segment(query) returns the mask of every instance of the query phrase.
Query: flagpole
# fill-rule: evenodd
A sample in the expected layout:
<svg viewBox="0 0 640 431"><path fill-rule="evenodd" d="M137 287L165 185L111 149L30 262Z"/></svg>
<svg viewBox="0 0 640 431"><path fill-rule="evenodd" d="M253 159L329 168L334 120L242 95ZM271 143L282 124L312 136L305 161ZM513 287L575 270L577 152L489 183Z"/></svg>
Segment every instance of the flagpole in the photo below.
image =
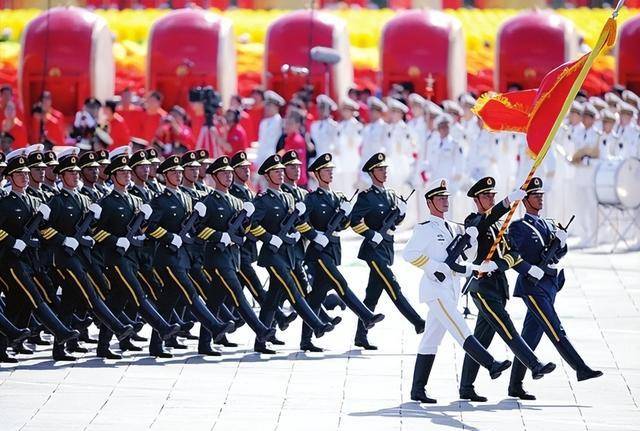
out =
<svg viewBox="0 0 640 431"><path fill-rule="evenodd" d="M615 41L616 33L615 19L623 5L625 0L619 0L611 16L606 23L595 46L587 58L578 76L574 82L571 88L563 106L555 121L553 126L534 162L521 188L522 190L526 190L536 171L544 159L563 120L585 79L595 58L599 55L605 46L611 47ZM511 202L511 207L509 212L484 261L491 260L514 215L520 201Z"/></svg>

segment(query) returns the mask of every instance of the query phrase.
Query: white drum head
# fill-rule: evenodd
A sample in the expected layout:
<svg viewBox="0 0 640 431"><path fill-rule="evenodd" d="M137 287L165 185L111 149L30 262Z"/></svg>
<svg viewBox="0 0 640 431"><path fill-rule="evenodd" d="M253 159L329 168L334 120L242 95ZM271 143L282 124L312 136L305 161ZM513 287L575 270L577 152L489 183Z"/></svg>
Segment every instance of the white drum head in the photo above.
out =
<svg viewBox="0 0 640 431"><path fill-rule="evenodd" d="M616 192L623 207L628 208L637 208L640 204L640 160L634 158L623 160L618 169L616 177Z"/></svg>

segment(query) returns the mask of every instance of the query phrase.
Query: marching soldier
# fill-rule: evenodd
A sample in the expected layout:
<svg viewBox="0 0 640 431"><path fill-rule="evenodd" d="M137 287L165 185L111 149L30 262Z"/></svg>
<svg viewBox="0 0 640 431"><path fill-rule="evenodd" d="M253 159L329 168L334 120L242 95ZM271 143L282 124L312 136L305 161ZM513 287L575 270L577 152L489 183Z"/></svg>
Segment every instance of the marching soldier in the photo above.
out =
<svg viewBox="0 0 640 431"><path fill-rule="evenodd" d="M461 277L470 275L473 267L478 268L474 265L465 265L458 263L459 268L450 267L446 262L448 257L447 249L456 236L456 226L445 219L444 214L449 210L449 196L446 179L438 179L428 184L425 197L429 213L426 221L417 225L403 252L403 258L423 271L419 293L420 301L426 303L429 309L426 321L426 329L419 344L414 370L412 387L410 396L412 400L427 403L436 403L436 400L427 396L425 390L439 345L446 331L459 343L471 358L489 371L492 379L496 378L512 364L507 360L498 363L471 332L464 319L457 309L460 292ZM469 236L472 247L477 245L477 228L469 227L465 230ZM485 268L480 264L479 269Z"/></svg>
<svg viewBox="0 0 640 431"><path fill-rule="evenodd" d="M285 167L284 174L285 174L284 181L281 187L283 192L291 194L294 199L294 203L303 202L303 204L308 192L297 185L301 175L302 163L295 151L287 151L281 158L282 163ZM296 278L300 283L302 287L302 293L304 297L311 289L307 272L304 267L305 248L308 243L307 237L314 237L314 233L311 230L310 226L305 222L297 229L303 236L297 240L294 249L294 256L295 260L294 271ZM342 318L338 315L332 319L327 313L322 305L317 313L321 320L326 321L330 321L334 326L340 323ZM279 344L283 345L284 343L278 340L273 340L273 344ZM307 216L304 216L305 221Z"/></svg>
<svg viewBox="0 0 640 431"><path fill-rule="evenodd" d="M3 264L0 270L0 278L7 284L6 316L17 326L22 328L27 327L32 313L54 336L57 344L63 344L79 337L79 332L64 325L54 313L42 296L47 293L39 284L35 271L35 265L40 259L38 253L39 240L37 236L41 221L47 219L50 214L50 208L38 199L26 193L29 180L29 169L27 165L27 159L23 154L23 148L7 155L7 166L4 173L11 181L11 192L0 200L0 254ZM19 343L18 352L25 348Z"/></svg>
<svg viewBox="0 0 640 431"><path fill-rule="evenodd" d="M131 179L131 170L128 155L118 155L112 159L104 173L112 178L114 190L99 202L102 211L97 223L94 239L98 248L102 250L105 264L105 274L111 282L111 290L106 303L117 316L130 300L149 325L159 332L162 339L169 339L181 329L177 324L170 325L159 313L147 297L137 277L139 267L138 250L145 238L139 227L142 223L142 219L148 219L152 213L151 207L141 204L140 199L130 194L127 189ZM98 348L105 351L109 348L109 344L113 334L106 328L100 331ZM152 356L159 356L162 352L149 350Z"/></svg>
<svg viewBox="0 0 640 431"><path fill-rule="evenodd" d="M166 186L163 193L151 201L152 214L146 231L158 244L153 263L154 269L162 281L163 289L158 302L158 310L165 319L169 319L180 298L186 303L189 309L201 324L201 337L205 336L217 340L234 328L233 322L220 322L211 312L194 286L187 272L191 266L189 253L183 245L185 241L190 240L189 232L182 232L183 222L190 217L192 212L196 211L199 217L205 217L207 209L200 201L193 206L192 199L179 190L183 169L179 156L170 156L159 166L159 172L167 178ZM150 351L161 357L171 357L172 355L163 351L161 335L155 330L151 340ZM198 351L202 354L211 354L210 345L208 350Z"/></svg>
<svg viewBox="0 0 640 431"><path fill-rule="evenodd" d="M205 242L204 266L205 274L212 279L213 288L225 293L222 297L226 297L256 335L256 343L263 343L275 335L275 330L262 323L253 311L244 294L238 274L240 267L240 250L238 242L242 241L245 230L250 224L250 218L254 210L253 204L241 200L229 194L229 188L233 180L233 169L229 163L229 156L222 156L214 161L208 168L208 172L215 180L215 190L201 201L205 209L205 214L198 224L196 231L197 238ZM242 216L241 211L244 215L244 221L237 218Z"/></svg>
<svg viewBox="0 0 640 431"><path fill-rule="evenodd" d="M209 287L214 279L207 276L204 271L204 243L201 241L195 241L187 246L192 258L192 267L190 273L196 284L202 288L201 293L210 307L216 308L222 320L234 320L236 328L241 327L244 323L242 319L232 313L224 303L220 303L219 299L221 294L215 286ZM197 150L184 153L181 158L181 164L184 169L181 188L192 200L193 203L201 200L208 195L210 187L202 183L202 187L198 187L196 184L199 180L203 162L210 166L210 161L207 150ZM227 342L226 337L222 337L219 342L230 347L232 343ZM209 346L208 341L204 345Z"/></svg>
<svg viewBox="0 0 640 431"><path fill-rule="evenodd" d="M511 247L506 237L503 237L495 254L489 262L482 268L483 276L479 278L472 278L469 287L470 295L479 311L474 331L474 335L485 348L489 346L496 332L514 353L519 360L531 370L535 380L553 371L556 365L552 363L542 364L531 349L517 332L505 307L509 296L509 287L505 272L511 268L522 274L529 274L533 276L540 273L541 269L526 262ZM491 177L485 177L478 181L469 189L467 196L473 198L478 212L468 216L465 221L465 227L476 227L478 234L477 252L473 263L482 265L500 229L499 219L509 211L512 203L521 200L527 193L520 189L513 191L501 202L495 205L495 180ZM479 369L478 363L470 356L466 355L462 371L459 392L461 399L484 402L488 399L477 394L473 385Z"/></svg>
<svg viewBox="0 0 640 431"><path fill-rule="evenodd" d="M363 323L366 329L370 329L377 323L385 319L383 314L373 314L355 295L349 287L348 283L338 268L341 261L341 248L339 232L349 227L349 216L352 209L351 205L342 194L334 192L331 188L334 166L331 154L323 154L316 159L308 169L314 173L319 185L316 190L306 195L305 202L308 223L315 234L313 241L306 249L305 260L314 274L313 287L308 299L309 305L314 312L318 313L329 289L334 289L339 296ZM312 331L307 325L303 325L300 348L304 351L320 352L324 349L314 346L311 340Z"/></svg>
<svg viewBox="0 0 640 431"><path fill-rule="evenodd" d="M58 193L59 189L57 183L58 179L58 175L55 173L55 169L58 164L58 159L56 153L52 150L44 152L44 163L48 166L45 170L45 174L44 181L41 186L47 193L54 195Z"/></svg>
<svg viewBox="0 0 640 431"><path fill-rule="evenodd" d="M138 150L131 155L129 159L129 166L132 170L133 185L128 190L131 195L139 198L142 204L150 204L155 195L147 184L149 177L151 163L147 158L145 150ZM154 264L153 263L156 244L151 240L145 240L143 246L138 249L138 256L139 270L136 275L142 282L143 287L152 300L157 302L160 298L160 290L162 285L153 271ZM181 324L181 329L185 329Z"/></svg>
<svg viewBox="0 0 640 431"><path fill-rule="evenodd" d="M304 298L301 285L294 272L295 261L294 246L300 235L296 229L300 226L299 217L304 214L305 208L303 203L294 204L294 199L290 194L282 192L281 187L284 180L284 167L278 155L272 155L266 159L257 172L264 176L269 188L263 193L257 196L254 202L255 210L252 219L250 233L263 242L258 259L258 264L268 270L270 277L270 283L265 303L260 312L260 319L268 328L272 324L276 311L284 295L307 325L311 326L317 338L334 329L332 323L325 323L313 312ZM274 354L275 351L267 348L264 342L255 341L254 350L259 353Z"/></svg>
<svg viewBox="0 0 640 431"><path fill-rule="evenodd" d="M26 190L26 193L38 199L40 203L47 203L55 195L44 189L42 185L44 183L45 173L47 166L44 162L44 155L42 151L45 145L40 144L35 144L25 148L26 163L29 170L29 185ZM60 302L57 293L57 285L54 284L54 277L51 270L53 263L53 252L48 244L39 244L38 252L39 260L32 262L36 274L34 280L42 292L44 298L57 312ZM29 340L36 345L48 345L49 343L41 338L38 331L32 331L33 333ZM86 335L88 340L88 335L82 331L81 336Z"/></svg>
<svg viewBox="0 0 640 431"><path fill-rule="evenodd" d="M201 149L196 151L197 159L198 163L200 164L200 168L198 172L198 176L196 181L195 186L199 191L205 195L209 194L213 191L212 187L208 186L205 182L206 177L208 168L212 163L214 159L211 159L208 150Z"/></svg>
<svg viewBox="0 0 640 431"><path fill-rule="evenodd" d="M189 195L192 199L199 200L206 196L207 191L197 186L199 179L199 173L202 166L198 159L199 157L199 150L197 151L190 151L181 155L181 164L184 169L181 189Z"/></svg>
<svg viewBox="0 0 640 431"><path fill-rule="evenodd" d="M96 160L99 164L98 180L96 181L95 186L100 192L103 197L109 194L111 190L109 185L107 183L109 180L109 176L105 172L107 167L110 163L110 159L109 154L106 150L95 150Z"/></svg>
<svg viewBox="0 0 640 431"><path fill-rule="evenodd" d="M367 190L359 194L350 217L350 222L353 230L364 238L359 251L358 258L365 261L370 269L369 279L363 304L373 312L384 289L387 293L396 307L414 327L418 335L424 331L425 322L414 309L406 299L390 267L393 263L394 257L394 231L404 218L406 211L406 203L397 197L394 191L384 187L387 177L387 169L388 165L384 153L376 153L363 166L362 171L368 173L373 185ZM354 344L367 350L376 350L377 346L370 344L367 338L367 330L363 322L359 321Z"/></svg>
<svg viewBox="0 0 640 431"><path fill-rule="evenodd" d="M53 197L54 193L45 189L42 185L45 179L45 171L47 166L44 162L44 155L42 151L45 146L41 144L35 144L25 148L25 154L27 157L27 166L30 170L29 177L29 185L27 189L27 193L39 199L42 203L46 203Z"/></svg>
<svg viewBox="0 0 640 431"><path fill-rule="evenodd" d="M577 380L581 381L601 376L603 372L593 370L587 365L570 342L554 307L555 297L564 284L564 270L557 271L556 264L567 252L566 240L569 234L557 224L541 218L539 214L544 205L544 192L542 179L533 177L526 190L527 194L523 201L527 212L522 219L513 222L509 228L509 241L515 251L530 265L543 269L531 278L521 273L518 277L513 295L522 298L528 308L522 331L522 338L534 351L545 332L564 360L577 372ZM527 400L536 400L535 396L526 392L521 385L527 369L519 360L514 360L508 391L509 396Z"/></svg>
<svg viewBox="0 0 640 431"><path fill-rule="evenodd" d="M82 183L82 188L78 191L90 199L91 203L95 203L103 197L104 197L103 193L98 189L97 184L100 166L96 153L92 152L86 152L80 156L78 160L78 167L80 168L80 172Z"/></svg>
<svg viewBox="0 0 640 431"><path fill-rule="evenodd" d="M45 242L51 245L54 253L55 269L62 288L62 295L59 313L63 323L70 325L74 311L84 313L88 309L98 318L103 328L107 328L121 340L133 334L132 326L123 324L118 320L104 303L106 292L102 292L97 284L92 284L91 279L85 270L90 260L90 250L94 243L88 228L83 232L78 232L76 228L83 223L86 217L93 219L101 212L100 208L78 192L79 173L78 158L74 153L62 156L54 172L61 177L62 190L52 198L49 204L51 211L48 219L41 228L40 233ZM77 358L66 354L64 344L56 343L53 350L54 360L72 361ZM97 351L99 357L120 360L121 356L108 350ZM86 349L78 346L76 341L72 341L67 344L67 349L71 352L87 353Z"/></svg>
<svg viewBox="0 0 640 431"><path fill-rule="evenodd" d="M266 297L266 293L258 276L252 264L258 260L258 253L256 239L251 234L247 234L243 243L240 247L240 267L238 271L242 285L247 288L254 299L262 306ZM247 158L245 151L240 151L232 156L230 160L230 164L233 169L233 182L229 189L229 193L244 202L252 202L256 196L253 192L247 185L250 178L250 169L251 163ZM276 311L275 319L280 330L284 331L297 316L295 311L286 316L280 307Z"/></svg>
<svg viewBox="0 0 640 431"><path fill-rule="evenodd" d="M147 181L147 185L153 192L154 196L158 196L163 191L164 187L157 179L157 172L160 165L161 161L155 148L149 148L145 150L146 159L150 162L149 177Z"/></svg>

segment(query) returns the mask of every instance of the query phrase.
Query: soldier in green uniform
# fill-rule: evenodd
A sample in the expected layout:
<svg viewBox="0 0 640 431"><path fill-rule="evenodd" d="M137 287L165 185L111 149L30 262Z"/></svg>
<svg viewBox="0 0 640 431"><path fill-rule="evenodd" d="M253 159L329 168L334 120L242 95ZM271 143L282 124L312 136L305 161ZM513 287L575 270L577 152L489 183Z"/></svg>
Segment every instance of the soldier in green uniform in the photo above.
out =
<svg viewBox="0 0 640 431"><path fill-rule="evenodd" d="M244 241L240 248L240 267L239 269L240 281L244 287L248 289L254 300L262 306L266 297L266 290L263 288L262 283L255 270L252 264L258 260L258 252L256 238L248 232ZM233 182L229 189L229 193L244 202L252 202L255 197L254 192L249 188L248 184L251 172L250 171L251 162L247 158L245 151L240 151L232 156L230 160L230 164L233 169ZM279 306L276 312L275 319L280 330L285 331L291 322L296 319L297 313L294 311L287 316Z"/></svg>
<svg viewBox="0 0 640 431"><path fill-rule="evenodd" d="M233 168L229 165L229 156L222 156L214 161L208 168L208 172L215 181L215 189L201 201L206 206L206 214L199 222L196 230L198 239L205 242L204 272L211 278L215 289L225 292L223 298L233 306L256 335L256 339L261 343L274 336L275 330L263 324L257 317L244 295L238 272L240 268L240 244L232 241L244 241L244 234L250 223L250 218L254 210L253 205L249 202L243 202L229 193L229 188L233 180ZM233 231L229 230L232 222L240 215L240 211L244 211L244 221Z"/></svg>
<svg viewBox="0 0 640 431"><path fill-rule="evenodd" d="M190 197L178 189L183 171L179 156L170 156L159 166L159 171L167 179L165 191L151 201L153 212L149 221L147 232L158 243L154 259L154 269L161 279L163 286L162 294L158 302L158 308L162 316L168 319L180 297L185 302L192 313L201 323L201 337L206 333L209 338L218 339L234 328L233 321L220 322L210 311L193 284L187 272L191 266L189 254L183 243L191 240L188 232L181 234L182 223L196 210L200 217L206 217L206 206L199 202L194 205ZM152 350L160 353L161 357L171 357L162 348L162 341L158 333L154 332L151 340ZM211 354L210 346L208 350L198 350L202 354Z"/></svg>
<svg viewBox="0 0 640 431"><path fill-rule="evenodd" d="M141 211L147 221L152 213L151 206L141 204L140 199L128 193L127 188L131 180L131 169L128 164L129 158L125 155L117 155L104 172L112 178L114 190L99 202L102 211L96 226L94 239L103 254L105 265L105 274L111 282L111 290L106 303L117 316L131 300L140 314L154 329L158 331L163 339L167 339L176 334L180 329L179 325L167 323L147 297L137 277L139 267L137 250L142 244L145 238L140 230L136 231L131 223L139 220ZM100 330L99 348L108 349L112 334L108 329ZM156 356L162 352L150 351L151 356Z"/></svg>
<svg viewBox="0 0 640 431"><path fill-rule="evenodd" d="M55 314L43 297L43 291L36 277L36 263L40 262L38 251L40 241L38 229L41 222L50 216L50 208L38 199L26 193L29 180L29 169L22 148L7 155L7 166L4 173L11 181L11 192L0 200L0 257L3 263L0 269L0 277L7 286L6 316L18 327L27 327L32 314L54 335L56 343L63 344L79 337L79 332L64 325ZM24 349L21 342L15 346L19 354Z"/></svg>
<svg viewBox="0 0 640 431"><path fill-rule="evenodd" d="M45 191L53 195L57 194L59 190L57 183L58 179L58 175L55 173L55 169L58 164L58 159L56 153L52 150L44 152L44 163L48 166L45 170L45 174L44 181L41 186Z"/></svg>
<svg viewBox="0 0 640 431"><path fill-rule="evenodd" d="M370 270L364 303L370 310L374 311L382 292L386 291L396 307L414 327L418 335L424 331L425 322L406 299L391 269L394 259L394 232L397 225L401 223L405 216L406 210L406 204L403 200L398 198L394 191L384 187L387 177L387 169L388 165L384 153L376 153L364 164L362 171L369 174L373 185L368 189L359 194L350 217L352 229L364 238L359 251L358 258L366 262ZM354 344L367 350L376 350L377 346L370 344L367 337L367 330L363 322L359 320Z"/></svg>
<svg viewBox="0 0 640 431"><path fill-rule="evenodd" d="M329 289L334 289L339 296L363 323L366 329L370 329L378 322L384 319L384 314L374 314L360 301L349 287L348 283L338 268L341 261L341 246L339 232L347 228L350 224L349 217L352 207L343 194L335 192L330 188L333 178L334 165L331 154L322 154L309 167L309 171L313 172L318 182L318 189L306 195L305 202L308 223L316 234L314 239L306 249L305 260L314 275L312 283L313 287L308 299L310 307L317 312ZM301 343L300 348L305 351L319 352L323 350L313 345L311 341L311 329L304 325L302 331Z"/></svg>
<svg viewBox="0 0 640 431"><path fill-rule="evenodd" d="M334 325L322 321L311 309L306 301L299 281L294 272L295 263L294 246L300 235L298 231L304 224L300 219L306 209L302 202L295 204L291 194L281 192L281 185L284 180L284 167L279 156L273 155L266 159L260 167L258 173L264 177L269 187L265 192L257 196L254 202L255 207L250 232L263 243L258 259L258 264L268 270L270 277L269 291L260 312L260 319L266 326L271 326L277 309L284 295L307 325L311 326L317 338L332 330ZM261 353L272 354L276 352L267 348L265 344L256 340L254 350Z"/></svg>
<svg viewBox="0 0 640 431"><path fill-rule="evenodd" d="M54 172L61 177L62 190L49 201L51 210L48 220L41 225L40 233L45 243L50 244L54 253L55 270L63 282L61 302L59 313L62 322L70 326L74 312L84 313L88 309L99 319L102 328L107 328L121 340L133 334L132 326L122 324L105 305L106 293L101 291L99 286L91 282L86 270L91 260L90 250L94 244L89 231L77 233L77 229L84 221L87 216L94 220L101 212L100 207L78 192L79 175L78 158L75 154L62 156ZM54 360L74 361L75 357L66 354L64 344L56 343L53 350ZM87 349L79 347L74 340L66 344L69 352L87 353ZM111 359L122 358L108 350L97 351L98 356Z"/></svg>
<svg viewBox="0 0 640 431"><path fill-rule="evenodd" d="M159 195L164 189L164 185L159 182L157 178L157 172L162 160L159 158L157 150L154 148L147 148L145 152L147 160L151 163L149 171L149 178L147 182L148 187L153 191L154 195Z"/></svg>

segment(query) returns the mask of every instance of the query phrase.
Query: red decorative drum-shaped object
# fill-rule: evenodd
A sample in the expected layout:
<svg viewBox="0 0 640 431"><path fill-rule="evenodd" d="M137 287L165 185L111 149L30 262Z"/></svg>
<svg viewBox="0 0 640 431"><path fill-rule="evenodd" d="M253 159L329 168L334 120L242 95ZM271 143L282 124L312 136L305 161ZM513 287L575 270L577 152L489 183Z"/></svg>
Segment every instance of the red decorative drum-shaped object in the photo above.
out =
<svg viewBox="0 0 640 431"><path fill-rule="evenodd" d="M430 97L435 101L455 98L466 90L466 63L464 39L460 22L455 18L434 10L413 10L399 13L383 27L380 44L381 82L382 92L387 93L393 84L412 83L416 93Z"/></svg>
<svg viewBox="0 0 640 431"><path fill-rule="evenodd" d="M537 10L522 13L506 21L499 30L495 50L494 84L497 92L504 92L514 88L524 89L537 88L546 74L556 67L575 58L578 52L579 38L572 23L554 12L545 10Z"/></svg>
<svg viewBox="0 0 640 431"><path fill-rule="evenodd" d="M315 94L328 92L334 100L339 100L346 95L348 88L353 83L353 67L350 59L348 34L343 20L327 14L302 10L289 13L272 22L267 31L265 51L263 81L266 87L275 91L287 99L294 93L308 84L312 85ZM313 60L310 49L317 46L334 49L340 57L340 61L332 65Z"/></svg>
<svg viewBox="0 0 640 431"><path fill-rule="evenodd" d="M22 46L19 70L19 89L25 112L30 112L32 105L37 102L44 90L51 91L54 107L62 112L68 121L82 105L85 99L92 96L103 101L113 95L115 78L115 66L113 56L113 37L104 19L84 9L73 7L56 7L42 14L27 24L22 36ZM26 115L27 123L30 119L30 115Z"/></svg>
<svg viewBox="0 0 640 431"><path fill-rule="evenodd" d="M164 96L163 105L167 108L177 104L187 107L189 88L196 86L212 86L221 94L224 105L228 103L230 96L236 92L237 83L236 72L236 54L232 24L230 20L200 9L180 9L169 13L154 23L150 31L148 48L147 89L160 91Z"/></svg>
<svg viewBox="0 0 640 431"><path fill-rule="evenodd" d="M636 16L623 24L621 28L618 42L616 45L616 78L618 83L625 86L636 93L640 93L640 16Z"/></svg>

